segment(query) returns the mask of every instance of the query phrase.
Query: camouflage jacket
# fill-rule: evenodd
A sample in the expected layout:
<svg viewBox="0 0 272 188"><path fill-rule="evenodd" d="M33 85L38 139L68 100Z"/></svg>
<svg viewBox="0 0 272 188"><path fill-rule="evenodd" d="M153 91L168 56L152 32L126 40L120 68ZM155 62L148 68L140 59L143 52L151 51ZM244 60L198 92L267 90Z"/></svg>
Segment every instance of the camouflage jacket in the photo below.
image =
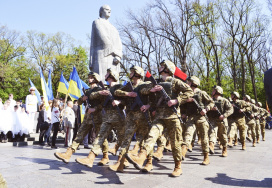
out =
<svg viewBox="0 0 272 188"><path fill-rule="evenodd" d="M244 112L248 111L250 107L248 103L247 103L243 100L238 100L238 99L234 102L235 101L231 101L231 103L233 106L234 111L232 115L229 116L229 118L234 119L238 118L242 118L244 117L244 113L240 112L242 113L239 112L240 109L244 111Z"/></svg>
<svg viewBox="0 0 272 188"><path fill-rule="evenodd" d="M222 115L226 118L230 116L233 112L234 111L233 108L232 104L225 98L221 96L219 96L216 100L214 97L214 103L218 110L219 110L220 114L218 112L217 110L210 110L207 114L209 118L214 119L218 119L221 113L221 115Z"/></svg>

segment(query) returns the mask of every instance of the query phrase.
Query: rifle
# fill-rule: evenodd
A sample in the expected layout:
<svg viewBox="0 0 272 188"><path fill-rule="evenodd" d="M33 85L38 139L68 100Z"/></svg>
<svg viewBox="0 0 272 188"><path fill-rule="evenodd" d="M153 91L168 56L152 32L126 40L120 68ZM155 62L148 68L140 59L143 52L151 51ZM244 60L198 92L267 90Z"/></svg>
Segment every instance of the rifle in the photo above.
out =
<svg viewBox="0 0 272 188"><path fill-rule="evenodd" d="M86 101L86 106L85 115L87 113L89 108L91 108L90 101L89 100L89 96ZM94 118L92 112L91 115L90 113L93 124L94 129L95 127ZM86 92L85 88L82 88L82 90L84 94L84 96L86 96Z"/></svg>
<svg viewBox="0 0 272 188"><path fill-rule="evenodd" d="M140 108L144 105L141 100L138 94L138 92L136 98L135 96L135 101L131 107L132 111L137 104ZM150 122L148 111L144 111L146 112L143 112L145 117L147 121L149 126L151 127L151 120ZM129 92L135 91L134 90L131 82L128 82L126 86L128 87Z"/></svg>
<svg viewBox="0 0 272 188"><path fill-rule="evenodd" d="M113 102L115 100L112 94L110 93L112 92L110 92L106 100L103 105L105 107L108 102L108 101ZM116 105L115 107L118 112L119 116L123 119L126 119L124 118L125 116L123 112L123 111L120 110L119 106ZM100 85L103 90L107 90L106 89L102 81L101 80L98 84Z"/></svg>
<svg viewBox="0 0 272 188"><path fill-rule="evenodd" d="M248 119L250 120L252 119L248 117L245 112L242 111L243 115ZM238 107L233 103L232 102L233 107L238 108L236 109L240 110L242 110Z"/></svg>
<svg viewBox="0 0 272 188"><path fill-rule="evenodd" d="M219 110L216 104L215 103L216 110L220 117L222 114ZM225 126L225 123L223 119L222 121Z"/></svg>
<svg viewBox="0 0 272 188"><path fill-rule="evenodd" d="M196 100L193 98L192 98L197 107L200 112L203 110ZM204 116L206 119L206 120L211 128L214 129L214 128L210 122L209 123L209 119L206 113Z"/></svg>
<svg viewBox="0 0 272 188"><path fill-rule="evenodd" d="M171 99L166 92L164 88L163 87L161 91L160 89L160 93L165 101L167 102L171 100ZM179 117L177 110L175 106L171 106L170 108L174 111L181 123L184 124L183 119L182 121L181 117ZM157 82L152 75L149 77L149 78L151 82L154 86L159 84Z"/></svg>

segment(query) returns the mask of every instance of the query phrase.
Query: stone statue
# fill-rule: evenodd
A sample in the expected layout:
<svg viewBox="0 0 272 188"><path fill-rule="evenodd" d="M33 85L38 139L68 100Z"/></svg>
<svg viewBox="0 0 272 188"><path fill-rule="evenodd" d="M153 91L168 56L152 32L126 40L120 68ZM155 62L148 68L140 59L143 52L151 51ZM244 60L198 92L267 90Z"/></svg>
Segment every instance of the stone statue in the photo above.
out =
<svg viewBox="0 0 272 188"><path fill-rule="evenodd" d="M122 57L122 45L119 33L115 27L109 22L109 18L111 13L111 8L107 5L105 5L100 8L99 13L100 18L94 21L92 25L91 43L90 52L90 61L89 66L90 70L99 74L103 78L105 77L108 68L112 68L119 72L120 72L120 61Z"/></svg>

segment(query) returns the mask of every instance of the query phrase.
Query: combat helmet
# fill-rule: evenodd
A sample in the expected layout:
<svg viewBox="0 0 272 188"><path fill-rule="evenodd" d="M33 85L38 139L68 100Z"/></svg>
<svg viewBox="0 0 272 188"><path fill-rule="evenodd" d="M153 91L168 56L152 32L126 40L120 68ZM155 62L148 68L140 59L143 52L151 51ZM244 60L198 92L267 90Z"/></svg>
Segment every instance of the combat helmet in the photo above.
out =
<svg viewBox="0 0 272 188"><path fill-rule="evenodd" d="M262 103L260 102L258 102L258 104L261 108L262 107Z"/></svg>
<svg viewBox="0 0 272 188"><path fill-rule="evenodd" d="M255 100L253 99L252 99L249 101L253 104L255 104Z"/></svg>
<svg viewBox="0 0 272 188"><path fill-rule="evenodd" d="M200 85L200 81L199 78L196 77L196 76L192 76L188 78L187 77L188 81L192 82L192 84L199 86Z"/></svg>
<svg viewBox="0 0 272 188"><path fill-rule="evenodd" d="M235 91L231 93L234 95L239 99L240 97L239 93Z"/></svg>
<svg viewBox="0 0 272 188"><path fill-rule="evenodd" d="M115 79L116 83L119 79L119 75L118 72L110 68L109 69L108 67L107 72L111 74L107 77L111 76ZM107 78L106 77L106 79L107 79Z"/></svg>
<svg viewBox="0 0 272 188"><path fill-rule="evenodd" d="M252 98L248 95L245 95L245 97L249 102L251 99Z"/></svg>
<svg viewBox="0 0 272 188"><path fill-rule="evenodd" d="M169 69L167 70L169 70L169 74L172 75L174 75L176 68L175 64L169 60L164 60L159 64L161 65L165 65L165 68L163 71L160 72L164 72L165 69Z"/></svg>
<svg viewBox="0 0 272 188"><path fill-rule="evenodd" d="M136 71L134 72L141 76L142 79L145 75L144 72L144 71L141 67L137 66L133 66L129 69L132 70ZM134 75L133 78L135 75L134 73Z"/></svg>
<svg viewBox="0 0 272 188"><path fill-rule="evenodd" d="M214 86L214 90L216 90L216 92L222 95L223 95L223 91L222 87L218 86Z"/></svg>
<svg viewBox="0 0 272 188"><path fill-rule="evenodd" d="M90 76L94 77L94 79L98 82L102 81L101 80L100 75L96 73L91 71L92 72L89 72L88 76Z"/></svg>

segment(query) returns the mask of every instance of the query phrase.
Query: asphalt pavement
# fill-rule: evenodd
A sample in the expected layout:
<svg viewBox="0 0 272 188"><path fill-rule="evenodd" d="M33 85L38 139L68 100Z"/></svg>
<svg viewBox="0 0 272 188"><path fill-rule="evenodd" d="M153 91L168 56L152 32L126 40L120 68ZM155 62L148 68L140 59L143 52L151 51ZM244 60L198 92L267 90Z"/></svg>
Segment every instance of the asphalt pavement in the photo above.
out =
<svg viewBox="0 0 272 188"><path fill-rule="evenodd" d="M180 187L197 187L201 188L212 187L272 187L272 130L266 130L266 141L261 141L256 147L252 147L252 143L246 142L247 150L245 151L241 150L241 144L235 147L228 149L228 157L220 157L221 151L216 145L215 154L210 157L211 164L207 166L200 165L203 159L201 152L200 146L196 144L192 153L187 152L186 160L182 162L182 167L183 173L180 177L174 178L167 176L173 171L174 165L171 152L164 153L164 158L159 162L153 160L154 170L150 173L144 174L135 169L132 165L122 173L116 173L109 170L108 165L102 167L97 165L101 158L102 154L96 158L92 170L75 162L75 157L86 157L90 151L82 147L72 156L69 165L55 158L54 152L59 151L64 152L66 149L59 143L60 150L52 150L51 148L34 145L21 147L7 146L0 142L0 172L6 181L9 188L40 188L63 187L67 188L86 187L133 187L137 188L146 187L167 187L171 188ZM110 155L110 164L114 163L118 157ZM110 147L113 147L114 143L110 143Z"/></svg>

